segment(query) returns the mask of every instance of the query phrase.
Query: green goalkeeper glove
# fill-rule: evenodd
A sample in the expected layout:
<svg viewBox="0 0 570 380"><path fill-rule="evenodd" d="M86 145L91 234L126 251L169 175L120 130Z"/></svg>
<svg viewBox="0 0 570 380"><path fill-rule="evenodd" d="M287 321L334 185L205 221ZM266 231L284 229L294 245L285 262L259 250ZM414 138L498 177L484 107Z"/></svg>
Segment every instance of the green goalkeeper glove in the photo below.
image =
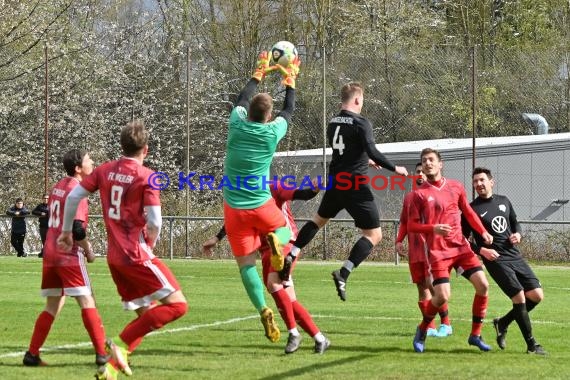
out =
<svg viewBox="0 0 570 380"><path fill-rule="evenodd" d="M287 67L283 67L283 66L279 64L275 65L278 70L280 71L283 76L282 84L289 87L295 89L295 84L296 86L295 80L299 73L300 69L299 67L301 63L299 56L296 56L293 61L288 64Z"/></svg>

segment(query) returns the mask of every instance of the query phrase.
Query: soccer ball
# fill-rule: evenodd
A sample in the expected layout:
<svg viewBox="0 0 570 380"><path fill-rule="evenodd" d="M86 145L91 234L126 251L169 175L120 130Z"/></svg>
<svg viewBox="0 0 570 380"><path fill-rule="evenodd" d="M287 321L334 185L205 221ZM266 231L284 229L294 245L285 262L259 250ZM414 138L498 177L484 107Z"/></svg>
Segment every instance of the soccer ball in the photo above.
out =
<svg viewBox="0 0 570 380"><path fill-rule="evenodd" d="M298 55L297 49L295 47L291 42L285 41L280 41L272 46L271 51L271 58L274 64L279 64L285 67Z"/></svg>

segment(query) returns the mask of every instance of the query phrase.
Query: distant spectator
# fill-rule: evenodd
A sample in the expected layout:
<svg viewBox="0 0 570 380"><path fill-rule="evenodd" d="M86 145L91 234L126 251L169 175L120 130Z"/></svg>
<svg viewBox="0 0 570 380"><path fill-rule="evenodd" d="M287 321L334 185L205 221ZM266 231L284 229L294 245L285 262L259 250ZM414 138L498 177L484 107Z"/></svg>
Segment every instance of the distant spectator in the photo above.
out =
<svg viewBox="0 0 570 380"><path fill-rule="evenodd" d="M25 217L30 214L29 210L25 207L22 198L17 198L15 201L15 205L9 208L6 212L6 214L12 217L11 234L11 243L17 253L17 257L26 257L27 255L24 251L23 245L26 233L26 224Z"/></svg>
<svg viewBox="0 0 570 380"><path fill-rule="evenodd" d="M41 239L42 245L41 251L38 255L39 259L43 257L44 249L45 242L48 228L49 210L48 206L49 194L45 193L43 197L43 203L38 204L32 211L32 215L38 216L39 226L39 231Z"/></svg>

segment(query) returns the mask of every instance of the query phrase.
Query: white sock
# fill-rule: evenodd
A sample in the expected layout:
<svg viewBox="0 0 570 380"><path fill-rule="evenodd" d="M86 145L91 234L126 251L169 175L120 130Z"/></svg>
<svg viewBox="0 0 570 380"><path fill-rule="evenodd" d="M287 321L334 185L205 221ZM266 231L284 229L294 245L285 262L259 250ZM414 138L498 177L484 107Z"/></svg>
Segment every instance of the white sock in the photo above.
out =
<svg viewBox="0 0 570 380"><path fill-rule="evenodd" d="M291 335L295 336L299 336L300 334L297 328L295 327L293 328L288 330Z"/></svg>
<svg viewBox="0 0 570 380"><path fill-rule="evenodd" d="M315 342L321 343L319 342L324 342L325 340L325 336L320 332L319 332L312 338L316 341Z"/></svg>

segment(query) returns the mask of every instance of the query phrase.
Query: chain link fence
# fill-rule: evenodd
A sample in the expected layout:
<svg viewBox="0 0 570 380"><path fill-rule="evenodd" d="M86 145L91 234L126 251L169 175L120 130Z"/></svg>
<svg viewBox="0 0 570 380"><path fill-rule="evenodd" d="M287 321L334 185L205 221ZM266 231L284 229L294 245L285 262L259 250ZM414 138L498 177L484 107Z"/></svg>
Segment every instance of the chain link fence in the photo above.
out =
<svg viewBox="0 0 570 380"><path fill-rule="evenodd" d="M160 240L154 252L158 257L165 258L233 259L227 239L222 240L216 247L212 256L205 256L202 252L202 243L217 233L223 224L222 218L214 217L186 217L164 216ZM570 261L570 222L520 221L523 228L523 239L519 245L524 257L530 260L547 263L565 263ZM360 234L352 219L332 219L303 250L303 258L311 260L345 260ZM395 219L382 219L381 223L383 238L380 244L374 248L368 260L378 262L399 264L400 260L395 252L395 242L399 221ZM106 236L102 216L94 215L89 218L88 235L95 253L99 255L106 255ZM24 246L26 252L30 255L37 255L42 247L36 218L27 218L28 228ZM0 255L16 255L10 245L10 217L1 216L0 221ZM295 220L299 228L309 219L300 218ZM292 205L297 206L303 202L295 201Z"/></svg>

